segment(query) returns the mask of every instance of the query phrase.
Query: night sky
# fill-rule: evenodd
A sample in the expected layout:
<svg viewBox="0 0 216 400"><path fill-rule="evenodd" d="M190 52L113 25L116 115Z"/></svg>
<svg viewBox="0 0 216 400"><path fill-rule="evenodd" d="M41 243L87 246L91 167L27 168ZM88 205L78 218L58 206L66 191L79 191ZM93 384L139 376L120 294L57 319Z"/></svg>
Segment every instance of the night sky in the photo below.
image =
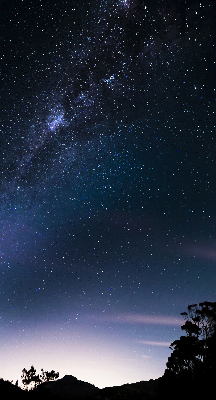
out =
<svg viewBox="0 0 216 400"><path fill-rule="evenodd" d="M59 371L60 377L69 374L100 387L119 385L162 376L171 352L168 345L182 334L180 327L183 322L180 313L187 310L187 305L204 301L216 301L216 212L215 207L216 151L216 37L215 24L216 6L214 1L132 0L103 1L1 0L0 5L1 33L1 159L0 218L0 378L20 381L21 372L24 367Z"/></svg>

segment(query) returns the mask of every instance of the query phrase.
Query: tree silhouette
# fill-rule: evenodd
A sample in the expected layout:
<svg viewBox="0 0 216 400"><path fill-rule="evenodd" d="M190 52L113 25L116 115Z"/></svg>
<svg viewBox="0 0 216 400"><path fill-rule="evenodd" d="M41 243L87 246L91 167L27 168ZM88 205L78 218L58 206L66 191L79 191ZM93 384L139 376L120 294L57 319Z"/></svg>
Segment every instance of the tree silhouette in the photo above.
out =
<svg viewBox="0 0 216 400"><path fill-rule="evenodd" d="M41 383L41 381L39 375L40 374L36 375L36 370L32 364L31 369L27 370L25 368L22 370L22 374L21 376L22 382L26 389L27 391L30 386L30 385L35 388L36 388L39 383Z"/></svg>
<svg viewBox="0 0 216 400"><path fill-rule="evenodd" d="M53 369L51 372L45 371L42 369L41 368L41 373L40 377L42 382L45 382L57 379L59 376L59 372L55 372Z"/></svg>
<svg viewBox="0 0 216 400"><path fill-rule="evenodd" d="M59 372L55 372L53 369L51 372L45 371L42 368L41 370L41 374L36 374L36 370L33 365L32 365L30 369L28 370L24 369L23 368L21 377L23 385L25 386L26 390L29 390L29 388L35 388L41 383L57 379L59 376Z"/></svg>
<svg viewBox="0 0 216 400"><path fill-rule="evenodd" d="M216 372L216 302L208 302L206 301L198 304L189 305L187 312L181 313L185 320L185 324L180 328L186 332L186 336L181 336L179 340L175 340L171 345L172 354L168 359L166 373L181 377L186 376L191 379L196 380L202 377L202 379L212 377Z"/></svg>

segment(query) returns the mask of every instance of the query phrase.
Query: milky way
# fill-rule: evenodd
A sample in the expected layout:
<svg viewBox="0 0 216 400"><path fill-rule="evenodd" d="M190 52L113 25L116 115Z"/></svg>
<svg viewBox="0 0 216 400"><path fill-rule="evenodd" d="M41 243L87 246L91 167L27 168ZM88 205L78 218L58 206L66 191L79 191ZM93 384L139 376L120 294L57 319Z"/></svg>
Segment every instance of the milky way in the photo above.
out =
<svg viewBox="0 0 216 400"><path fill-rule="evenodd" d="M179 314L191 303L208 300L215 301L215 92L215 40L214 19L215 7L214 3L158 1L129 0L90 2L16 1L1 3L2 35L2 69L3 73L1 143L1 249L1 332L2 349L0 375L6 379L18 379L22 369L35 365L40 368L60 370L60 376L70 374L100 386L119 384L162 376L170 352L169 344L181 334ZM13 360L13 372L8 361Z"/></svg>

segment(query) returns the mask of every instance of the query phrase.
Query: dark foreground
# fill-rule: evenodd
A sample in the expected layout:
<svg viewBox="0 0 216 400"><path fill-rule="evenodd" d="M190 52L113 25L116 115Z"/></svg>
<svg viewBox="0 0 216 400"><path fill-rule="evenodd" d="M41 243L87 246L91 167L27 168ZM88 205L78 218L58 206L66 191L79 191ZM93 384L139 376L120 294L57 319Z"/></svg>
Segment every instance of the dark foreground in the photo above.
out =
<svg viewBox="0 0 216 400"><path fill-rule="evenodd" d="M35 389L27 392L7 381L0 380L0 395L1 399L18 396L20 400L82 400L159 400L163 399L172 400L175 398L175 400L188 400L194 398L197 400L211 397L212 389L212 383L201 381L192 383L187 380L181 380L162 377L155 380L145 381L100 389L88 383L77 380L76 378L70 375L66 375L65 377L54 382L43 383Z"/></svg>

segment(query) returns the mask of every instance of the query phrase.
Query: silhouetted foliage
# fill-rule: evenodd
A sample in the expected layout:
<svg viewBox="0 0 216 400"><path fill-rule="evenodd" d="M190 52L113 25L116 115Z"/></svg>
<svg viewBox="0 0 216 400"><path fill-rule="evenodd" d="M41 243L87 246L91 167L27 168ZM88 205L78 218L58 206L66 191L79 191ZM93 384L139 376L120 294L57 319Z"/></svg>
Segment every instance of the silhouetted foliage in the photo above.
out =
<svg viewBox="0 0 216 400"><path fill-rule="evenodd" d="M216 371L216 302L206 302L208 301L188 306L188 311L180 314L184 317L186 323L180 328L186 332L186 336L181 336L179 340L175 340L170 347L173 351L167 362L167 369L164 375L169 376L174 375L181 378L189 379L196 382L199 379L209 380L215 375Z"/></svg>
<svg viewBox="0 0 216 400"><path fill-rule="evenodd" d="M44 382L46 382L57 379L59 377L59 373L52 370L51 372L45 371L42 368L41 370L41 374L36 374L36 370L32 364L31 369L27 370L24 368L22 371L22 377L21 375L22 382L26 389L27 391L31 386L31 388L35 388L40 384Z"/></svg>
<svg viewBox="0 0 216 400"><path fill-rule="evenodd" d="M36 370L33 365L32 365L30 369L28 370L24 368L22 371L22 375L21 376L22 382L26 389L30 387L30 385L36 388L37 386L40 382L39 373L37 376L36 374Z"/></svg>
<svg viewBox="0 0 216 400"><path fill-rule="evenodd" d="M55 372L53 369L51 372L45 371L42 369L41 370L41 374L40 376L41 382L45 382L52 381L58 378L59 376L59 372Z"/></svg>

